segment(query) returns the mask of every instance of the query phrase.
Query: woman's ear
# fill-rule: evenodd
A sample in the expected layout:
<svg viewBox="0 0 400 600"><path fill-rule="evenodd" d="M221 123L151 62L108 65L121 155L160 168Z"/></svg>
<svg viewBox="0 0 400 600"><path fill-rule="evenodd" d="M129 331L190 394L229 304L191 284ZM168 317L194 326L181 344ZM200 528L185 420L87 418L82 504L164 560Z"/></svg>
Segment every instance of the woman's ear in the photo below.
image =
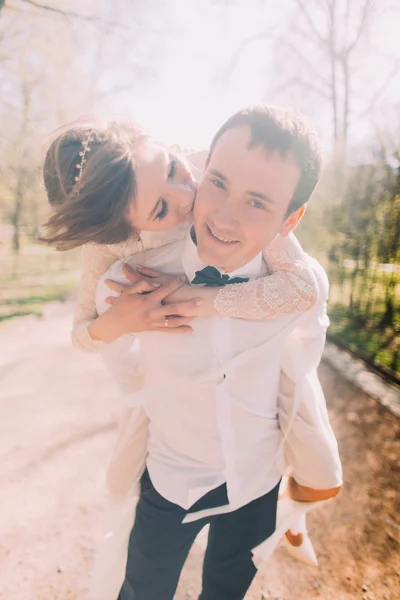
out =
<svg viewBox="0 0 400 600"><path fill-rule="evenodd" d="M291 231L293 231L298 224L302 218L306 210L306 204L305 204L295 211L288 217L284 223L280 232L281 237L287 237Z"/></svg>

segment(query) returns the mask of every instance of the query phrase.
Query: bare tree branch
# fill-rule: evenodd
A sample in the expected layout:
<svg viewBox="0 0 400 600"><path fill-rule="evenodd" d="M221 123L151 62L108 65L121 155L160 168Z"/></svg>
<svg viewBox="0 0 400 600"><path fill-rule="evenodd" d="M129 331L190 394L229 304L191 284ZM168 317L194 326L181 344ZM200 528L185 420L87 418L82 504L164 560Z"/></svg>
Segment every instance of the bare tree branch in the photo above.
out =
<svg viewBox="0 0 400 600"><path fill-rule="evenodd" d="M329 86L329 82L323 76L299 51L298 47L292 44L287 40L271 32L263 32L265 33L260 33L245 39L240 44L236 51L233 55L229 64L223 76L225 80L229 79L235 69L236 68L243 53L248 46L253 43L260 40L267 39L278 41L284 47L295 55L310 71L315 78L324 86Z"/></svg>
<svg viewBox="0 0 400 600"><path fill-rule="evenodd" d="M368 106L362 113L357 116L357 120L362 118L371 112L382 95L398 72L400 68L400 63L396 61L396 63L383 84L379 88L375 93Z"/></svg>
<svg viewBox="0 0 400 600"><path fill-rule="evenodd" d="M361 37L365 30L365 26L369 16L372 3L372 0L365 0L363 7L362 13L358 29L352 42L348 46L345 52L347 57L352 52L357 45Z"/></svg>
<svg viewBox="0 0 400 600"><path fill-rule="evenodd" d="M308 80L308 81L301 80L300 77L297 77L293 78L293 83L301 87L306 87L306 89L309 89L321 97L325 98L327 100L332 100L332 97L331 92L326 89L321 88L312 81Z"/></svg>
<svg viewBox="0 0 400 600"><path fill-rule="evenodd" d="M329 40L325 39L318 30L315 24L305 6L304 0L295 0L296 3L300 11L306 20L309 27L311 31L321 45L327 46L329 44Z"/></svg>
<svg viewBox="0 0 400 600"><path fill-rule="evenodd" d="M47 4L43 4L34 0L20 0L18 1L29 5L35 8L43 10L60 16L73 18L79 20L93 23L95 22L99 23L103 23L104 19L101 18L94 15L86 15L67 10L60 9ZM5 0L0 0L0 11L3 6L5 6ZM120 25L120 23L113 22L114 25ZM108 20L107 23L111 23Z"/></svg>
<svg viewBox="0 0 400 600"><path fill-rule="evenodd" d="M336 78L337 80L336 65L336 0L327 1L327 8L329 19L329 57L331 81L330 82L330 93L332 105L333 126L334 140L338 139L339 126L338 119L337 94L337 85Z"/></svg>

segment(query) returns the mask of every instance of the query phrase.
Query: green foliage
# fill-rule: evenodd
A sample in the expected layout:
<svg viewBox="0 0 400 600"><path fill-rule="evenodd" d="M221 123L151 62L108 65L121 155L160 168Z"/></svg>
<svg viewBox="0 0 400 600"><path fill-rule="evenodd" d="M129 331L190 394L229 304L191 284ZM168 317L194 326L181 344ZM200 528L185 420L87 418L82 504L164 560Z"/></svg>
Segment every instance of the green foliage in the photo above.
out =
<svg viewBox="0 0 400 600"><path fill-rule="evenodd" d="M8 245L0 246L0 322L21 316L32 314L41 314L45 304L52 301L65 299L69 294L76 290L80 274L80 251L59 253L45 246L33 243L26 235L20 252L17 256L11 253Z"/></svg>
<svg viewBox="0 0 400 600"><path fill-rule="evenodd" d="M340 177L332 170L328 172L316 196L317 206L310 211L309 220L300 231L300 238L305 248L318 257L327 269L331 284L330 308L331 324L330 332L333 337L349 344L352 349L379 365L383 365L395 372L400 373L400 167L396 170L381 159L377 164L347 169Z"/></svg>

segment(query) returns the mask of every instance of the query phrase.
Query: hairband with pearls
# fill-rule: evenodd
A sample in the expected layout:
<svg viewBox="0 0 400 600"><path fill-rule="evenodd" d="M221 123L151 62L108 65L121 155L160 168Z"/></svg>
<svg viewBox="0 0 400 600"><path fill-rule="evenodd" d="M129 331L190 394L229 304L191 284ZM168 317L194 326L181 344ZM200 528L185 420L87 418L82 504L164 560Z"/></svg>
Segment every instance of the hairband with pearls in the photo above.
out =
<svg viewBox="0 0 400 600"><path fill-rule="evenodd" d="M80 187L79 183L81 179L84 165L87 162L86 155L91 149L89 145L92 140L92 135L93 131L89 130L86 136L82 142L82 149L79 153L81 160L80 164L77 164L76 167L78 170L78 174L75 179L77 185L76 190L76 194L79 195Z"/></svg>

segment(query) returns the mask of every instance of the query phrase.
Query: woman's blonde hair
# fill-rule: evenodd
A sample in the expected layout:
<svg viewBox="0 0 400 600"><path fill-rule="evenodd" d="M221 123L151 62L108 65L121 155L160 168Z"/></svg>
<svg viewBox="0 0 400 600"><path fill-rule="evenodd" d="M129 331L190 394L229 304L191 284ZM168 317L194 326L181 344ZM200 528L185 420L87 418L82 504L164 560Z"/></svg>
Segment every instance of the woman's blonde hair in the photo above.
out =
<svg viewBox="0 0 400 600"><path fill-rule="evenodd" d="M61 250L68 250L92 242L99 244L112 244L125 241L135 233L127 218L127 211L137 192L133 151L136 145L147 138L147 134L139 127L127 122L113 122L106 124L75 124L61 131L47 150L43 170L44 183L49 203L54 211L44 226L48 232L40 240ZM83 158L82 153L85 143L89 139L89 147Z"/></svg>

